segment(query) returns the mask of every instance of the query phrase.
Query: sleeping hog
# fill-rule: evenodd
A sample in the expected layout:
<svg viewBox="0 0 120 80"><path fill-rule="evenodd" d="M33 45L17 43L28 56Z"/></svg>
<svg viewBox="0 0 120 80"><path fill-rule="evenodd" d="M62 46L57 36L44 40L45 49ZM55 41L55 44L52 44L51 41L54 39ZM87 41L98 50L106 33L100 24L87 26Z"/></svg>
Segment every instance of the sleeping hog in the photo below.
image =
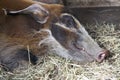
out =
<svg viewBox="0 0 120 80"><path fill-rule="evenodd" d="M78 61L82 63L90 62L95 60L99 62L102 62L108 53L108 51L101 48L100 48L98 44L93 40L85 29L75 17L70 14L66 13L61 13L63 9L63 6L51 4L46 4L38 2L35 2L35 4L40 5L38 12L42 15L34 14L31 13L36 13L33 4L24 9L16 11L14 10L5 10L6 13L7 11L7 15L1 14L0 17L0 63L3 68L9 71L12 71L17 68L21 66L24 66L26 63L31 62L32 64L36 64L38 59L41 57L39 56L49 53L54 53L65 58ZM49 14L47 19L43 15L46 15L46 11ZM39 22L43 20L47 20L43 22ZM29 16L32 14L32 16L33 17ZM31 7L32 5L32 9L31 11Z"/></svg>

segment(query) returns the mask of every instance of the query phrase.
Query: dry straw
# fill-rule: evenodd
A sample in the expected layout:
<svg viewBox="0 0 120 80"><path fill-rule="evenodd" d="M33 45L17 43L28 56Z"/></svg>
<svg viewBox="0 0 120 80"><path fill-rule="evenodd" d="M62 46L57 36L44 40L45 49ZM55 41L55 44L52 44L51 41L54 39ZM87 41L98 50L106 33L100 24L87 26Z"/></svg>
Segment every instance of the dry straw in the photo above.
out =
<svg viewBox="0 0 120 80"><path fill-rule="evenodd" d="M94 26L90 26L86 27L86 28L94 39L99 43L99 45L103 46L110 51L110 58L106 59L108 60L103 61L103 63L99 63L95 62L86 64L85 65L81 65L77 62L73 62L69 60L67 60L55 55L49 55L42 57L41 62L38 63L40 64L33 66L28 66L28 69L26 70L20 71L16 71L16 73L5 72L5 71L0 70L0 80L120 80L120 30L115 28L117 27L114 25L108 25L104 24L102 25Z"/></svg>

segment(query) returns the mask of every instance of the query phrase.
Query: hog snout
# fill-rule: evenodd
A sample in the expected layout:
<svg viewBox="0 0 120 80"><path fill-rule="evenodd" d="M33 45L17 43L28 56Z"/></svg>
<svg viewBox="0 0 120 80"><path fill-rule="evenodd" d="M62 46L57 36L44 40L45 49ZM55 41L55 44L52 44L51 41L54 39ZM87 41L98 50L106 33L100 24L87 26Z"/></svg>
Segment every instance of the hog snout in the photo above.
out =
<svg viewBox="0 0 120 80"><path fill-rule="evenodd" d="M102 50L99 54L97 58L97 61L100 62L101 62L108 56L109 52L108 50Z"/></svg>

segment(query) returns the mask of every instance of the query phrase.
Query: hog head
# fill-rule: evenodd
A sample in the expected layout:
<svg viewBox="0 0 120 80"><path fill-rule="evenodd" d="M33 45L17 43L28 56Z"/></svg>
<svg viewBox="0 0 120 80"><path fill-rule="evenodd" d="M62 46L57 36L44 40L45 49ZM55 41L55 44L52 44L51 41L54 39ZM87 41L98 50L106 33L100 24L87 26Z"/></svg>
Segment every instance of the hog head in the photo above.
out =
<svg viewBox="0 0 120 80"><path fill-rule="evenodd" d="M85 29L74 16L70 15L71 14L64 13L63 15L62 13L58 20L53 24L52 25L51 30L51 34L54 39L54 41L50 43L56 44L54 43L57 43L57 45L54 45L54 50L56 50L56 53L61 56L69 59L79 61L83 63L88 62L94 61L95 60L99 62L102 62L105 58L107 56L108 52L107 50L101 48L91 37ZM60 46L59 47L59 48L56 47Z"/></svg>

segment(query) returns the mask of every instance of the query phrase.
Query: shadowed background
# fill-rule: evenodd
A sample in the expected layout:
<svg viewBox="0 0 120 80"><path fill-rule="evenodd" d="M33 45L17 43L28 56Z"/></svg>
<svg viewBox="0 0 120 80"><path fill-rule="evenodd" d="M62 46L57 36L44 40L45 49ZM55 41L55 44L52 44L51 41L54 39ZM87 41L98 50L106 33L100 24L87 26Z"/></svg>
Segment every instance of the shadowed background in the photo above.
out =
<svg viewBox="0 0 120 80"><path fill-rule="evenodd" d="M119 18L120 10L120 0L38 0L36 1L41 1L47 3L52 3L63 4L69 8L70 8L70 11L66 11L72 14L77 18L78 18L80 22L84 25L88 24L93 25L106 23L107 24L112 24L119 25L120 21L120 16Z"/></svg>

